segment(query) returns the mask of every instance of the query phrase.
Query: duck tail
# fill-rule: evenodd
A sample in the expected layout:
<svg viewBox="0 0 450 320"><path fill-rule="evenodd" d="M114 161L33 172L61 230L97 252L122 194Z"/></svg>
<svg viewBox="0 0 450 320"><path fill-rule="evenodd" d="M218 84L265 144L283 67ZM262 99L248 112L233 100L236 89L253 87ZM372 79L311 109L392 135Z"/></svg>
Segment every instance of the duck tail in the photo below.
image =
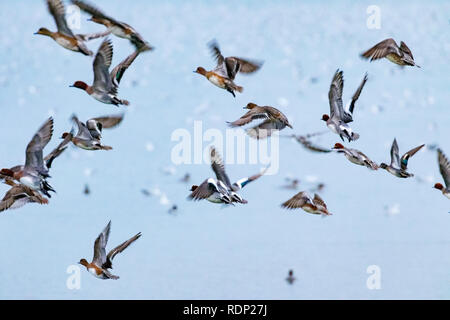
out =
<svg viewBox="0 0 450 320"><path fill-rule="evenodd" d="M243 87L241 86L237 86L236 85L235 90L241 93L243 92Z"/></svg>

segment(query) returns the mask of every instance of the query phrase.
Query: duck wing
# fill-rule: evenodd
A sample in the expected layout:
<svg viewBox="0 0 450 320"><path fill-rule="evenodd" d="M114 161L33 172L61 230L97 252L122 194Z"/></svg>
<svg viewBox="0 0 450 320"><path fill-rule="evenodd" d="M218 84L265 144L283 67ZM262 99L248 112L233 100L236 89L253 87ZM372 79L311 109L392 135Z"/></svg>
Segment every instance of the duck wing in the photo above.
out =
<svg viewBox="0 0 450 320"><path fill-rule="evenodd" d="M400 164L399 151L398 145L396 139L394 138L393 144L392 144L390 153L391 157L391 161L390 166L396 168L400 168Z"/></svg>
<svg viewBox="0 0 450 320"><path fill-rule="evenodd" d="M349 109L350 114L346 113L344 113L344 116L351 120L350 123L352 120L352 116L354 109L355 104L358 99L365 84L368 78L367 77L367 73L366 73L360 85L354 94L351 101Z"/></svg>
<svg viewBox="0 0 450 320"><path fill-rule="evenodd" d="M343 114L343 108L342 95L344 83L343 76L343 72L338 69L335 73L332 80L329 91L328 95L329 99L330 111L330 118L334 118L341 119Z"/></svg>
<svg viewBox="0 0 450 320"><path fill-rule="evenodd" d="M111 42L109 39L105 39L100 46L96 55L93 62L94 80L93 86L98 89L108 93L114 90L113 87L113 83L111 77L109 73L109 69L111 65L113 54L113 47Z"/></svg>
<svg viewBox="0 0 450 320"><path fill-rule="evenodd" d="M73 33L68 26L65 17L65 8L61 0L47 0L47 3L48 9L50 13L53 17L55 21L58 31L58 32L70 37L74 37Z"/></svg>
<svg viewBox="0 0 450 320"><path fill-rule="evenodd" d="M127 69L133 62L136 58L139 55L140 51L135 51L127 57L121 62L111 71L110 75L110 79L112 79L114 91L115 94L117 94L117 89L120 82L123 76L123 75Z"/></svg>
<svg viewBox="0 0 450 320"><path fill-rule="evenodd" d="M402 170L406 170L407 168L408 161L410 157L411 157L416 153L423 147L426 145L424 144L423 144L419 146L410 150L404 154L401 158L401 168Z"/></svg>
<svg viewBox="0 0 450 320"><path fill-rule="evenodd" d="M25 167L33 168L37 170L44 175L48 175L48 169L44 166L43 157L43 150L50 140L52 136L53 132L53 128L54 122L51 116L40 128L34 136L27 146L26 151L26 158Z"/></svg>
<svg viewBox="0 0 450 320"><path fill-rule="evenodd" d="M102 127L103 128L107 129L108 128L112 128L120 124L124 118L124 113L117 115L111 115L99 117L97 117L90 120L95 120L96 122L101 123Z"/></svg>
<svg viewBox="0 0 450 320"><path fill-rule="evenodd" d="M413 58L413 56L411 51L403 41L401 41L400 44L400 50L404 52L411 57L412 60Z"/></svg>
<svg viewBox="0 0 450 320"><path fill-rule="evenodd" d="M288 209L292 209L304 207L303 206L308 203L311 203L311 199L308 194L304 191L302 191L293 196L293 197L282 204L281 206Z"/></svg>
<svg viewBox="0 0 450 320"><path fill-rule="evenodd" d="M92 140L93 138L90 131L85 124L80 121L79 120L76 115L72 115L72 120L76 123L78 127L78 131L76 135L77 138L84 140Z"/></svg>
<svg viewBox="0 0 450 320"><path fill-rule="evenodd" d="M93 16L94 17L100 18L108 20L114 24L120 24L119 22L103 13L102 11L93 5L84 1L76 0L72 0L72 3L79 7L81 10Z"/></svg>
<svg viewBox="0 0 450 320"><path fill-rule="evenodd" d="M232 189L231 183L229 178L225 171L225 168L222 159L214 147L211 147L210 153L211 165L212 169L214 172L216 176L217 180L221 181L225 184L229 191L230 190Z"/></svg>
<svg viewBox="0 0 450 320"><path fill-rule="evenodd" d="M233 191L238 191L247 185L248 183L256 180L265 174L269 167L265 167L260 173L253 175L249 177L243 178L233 183L232 188Z"/></svg>
<svg viewBox="0 0 450 320"><path fill-rule="evenodd" d="M395 41L391 38L384 40L374 46L365 52L360 55L366 59L370 58L370 62L371 61L383 58L390 54L395 54L399 55L399 50L397 45Z"/></svg>
<svg viewBox="0 0 450 320"><path fill-rule="evenodd" d="M317 206L321 206L325 208L326 210L327 208L327 207L324 201L318 194L314 194L314 196L313 203Z"/></svg>
<svg viewBox="0 0 450 320"><path fill-rule="evenodd" d="M106 261L102 266L103 269L111 269L112 267L112 261L117 254L122 252L130 245L139 238L141 237L141 232L139 232L139 233L132 237L113 249L109 252L106 258Z"/></svg>
<svg viewBox="0 0 450 320"><path fill-rule="evenodd" d="M94 254L92 263L93 263L97 266L102 266L106 261L106 252L105 248L107 244L109 238L111 222L110 220L109 222L102 232L99 235L95 241L94 248Z"/></svg>
<svg viewBox="0 0 450 320"><path fill-rule="evenodd" d="M67 148L67 146L70 142L73 136L72 131L70 134L66 135L66 136L62 142L44 158L45 163L47 168L50 169L52 164L53 160L60 156Z"/></svg>
<svg viewBox="0 0 450 320"><path fill-rule="evenodd" d="M437 150L438 154L438 160L440 172L444 180L446 187L446 188L450 188L450 162L446 157L441 149L439 149Z"/></svg>
<svg viewBox="0 0 450 320"><path fill-rule="evenodd" d="M218 192L217 186L213 183L208 180L210 179L207 179L198 186L196 186L188 198L192 200L196 200L196 201L209 198L214 192Z"/></svg>

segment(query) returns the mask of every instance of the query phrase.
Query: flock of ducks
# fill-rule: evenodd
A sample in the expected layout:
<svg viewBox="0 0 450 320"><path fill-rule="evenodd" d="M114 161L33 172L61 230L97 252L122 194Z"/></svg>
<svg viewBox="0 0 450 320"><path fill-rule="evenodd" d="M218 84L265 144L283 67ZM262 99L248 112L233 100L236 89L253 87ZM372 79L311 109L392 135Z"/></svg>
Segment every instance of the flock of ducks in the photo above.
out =
<svg viewBox="0 0 450 320"><path fill-rule="evenodd" d="M29 203L48 204L51 193L55 191L47 180L53 161L67 149L69 143L86 150L112 150L111 146L103 145L101 141L103 128L114 128L123 120L124 114L91 118L84 123L73 114L72 119L78 129L77 133L73 130L61 134L62 141L44 158L43 151L52 138L54 122L51 117L41 126L26 147L26 164L0 169L0 180L11 187L0 202L0 211L18 208ZM108 38L104 39L96 53L93 62L94 79L91 86L82 81L75 81L72 86L83 90L97 101L107 104L128 106L130 101L118 97L118 88L125 71L142 52L149 51L154 49L134 28L107 15L92 5L80 0L72 0L72 3L91 16L90 21L106 26L106 31L86 35L74 34L67 24L64 6L61 0L46 0L49 12L55 20L57 31L53 32L41 27L36 34L48 36L64 48L90 56L94 55L86 45L89 40L107 36L111 34L130 41L135 50L119 64L110 71L113 53L112 43ZM329 130L338 135L342 141L330 149L318 146L310 139L322 133L316 133L305 135L289 135L309 150L320 153L338 152L343 154L350 162L373 170L384 169L398 178L408 178L414 175L407 171L408 160L422 148L423 144L410 150L400 157L397 141L395 138L390 151L391 161L389 165L382 163L378 165L361 151L343 146L346 138L349 143L358 139L360 135L352 130L349 123L353 122L353 114L356 103L368 79L366 74L353 96L348 108L344 108L342 97L344 80L342 71L337 70L332 79L328 96L331 113L321 116ZM192 200L205 200L226 205L243 204L248 203L239 193L247 184L258 179L265 174L266 168L261 172L231 183L222 160L214 146L210 148L211 166L216 178L207 178L201 184L192 186L188 198ZM223 56L216 41L212 41L208 44L216 63L216 67L210 71L200 66L194 72L203 76L214 85L229 92L235 97L235 92L243 93L243 88L234 82L237 73L254 73L262 67L263 61ZM277 131L292 127L287 118L280 110L270 106L260 106L251 102L244 107L248 111L238 119L227 123L232 128L245 126L256 120L263 120L256 125L245 130L250 137L256 139L265 139ZM79 263L95 276L101 279L118 279L119 277L110 273L113 258L142 236L140 232L113 249L107 255L105 249L108 241L111 225L110 221L97 238L94 245L94 257L90 263L85 259L81 259ZM375 60L385 58L399 66L416 66L411 51L402 41L399 47L393 39L387 39L372 47L361 55L365 59ZM306 191L301 191L280 205L287 209L300 208L309 213L321 215L331 215L324 200L316 193L312 196ZM439 169L445 184L437 183L433 186L450 199L450 163L441 149L437 149ZM299 181L295 179L285 188L296 189ZM286 281L293 283L295 278L291 269ZM182 180L186 182L190 180L188 173ZM85 194L91 192L86 185ZM317 190L324 187L321 183Z"/></svg>

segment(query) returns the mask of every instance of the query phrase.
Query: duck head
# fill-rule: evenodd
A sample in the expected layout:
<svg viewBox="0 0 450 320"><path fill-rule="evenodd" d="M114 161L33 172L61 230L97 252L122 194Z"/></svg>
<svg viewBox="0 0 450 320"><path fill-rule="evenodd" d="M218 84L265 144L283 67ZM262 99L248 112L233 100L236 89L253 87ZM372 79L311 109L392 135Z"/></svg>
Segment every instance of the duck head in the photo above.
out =
<svg viewBox="0 0 450 320"><path fill-rule="evenodd" d="M200 74L204 76L205 76L207 72L203 67L199 67L193 72L196 73Z"/></svg>
<svg viewBox="0 0 450 320"><path fill-rule="evenodd" d="M82 259L79 261L79 265L80 264L84 266L87 267L89 263L88 263L86 259Z"/></svg>
<svg viewBox="0 0 450 320"><path fill-rule="evenodd" d="M193 185L190 190L191 192L195 191L198 187L197 185Z"/></svg>
<svg viewBox="0 0 450 320"><path fill-rule="evenodd" d="M105 19L98 17L93 17L95 16L92 17L86 20L90 21L100 24L102 24L108 27L109 26L112 24L106 19Z"/></svg>
<svg viewBox="0 0 450 320"><path fill-rule="evenodd" d="M326 121L328 121L330 119L329 115L325 114L324 113L321 119L321 120Z"/></svg>
<svg viewBox="0 0 450 320"><path fill-rule="evenodd" d="M85 82L81 81L77 81L72 85L69 87L73 87L81 89L86 91L88 88L89 87Z"/></svg>
<svg viewBox="0 0 450 320"><path fill-rule="evenodd" d="M334 147L331 149L335 149L337 150L346 148L340 143L335 143Z"/></svg>
<svg viewBox="0 0 450 320"><path fill-rule="evenodd" d="M4 169L6 168L2 169L1 168L0 173L1 175L6 176L13 178L14 176L14 172L12 170L8 169Z"/></svg>
<svg viewBox="0 0 450 320"><path fill-rule="evenodd" d="M50 31L46 28L41 28L36 32L33 34L38 34L42 35L51 36L53 35L53 32Z"/></svg>
<svg viewBox="0 0 450 320"><path fill-rule="evenodd" d="M434 185L434 189L435 188L439 190L443 190L444 188L444 187L441 183L437 183Z"/></svg>
<svg viewBox="0 0 450 320"><path fill-rule="evenodd" d="M247 104L244 108L244 109L248 109L250 110L258 106L254 103L251 102Z"/></svg>
<svg viewBox="0 0 450 320"><path fill-rule="evenodd" d="M379 167L383 169L385 169L389 166L387 164L383 163L381 163Z"/></svg>

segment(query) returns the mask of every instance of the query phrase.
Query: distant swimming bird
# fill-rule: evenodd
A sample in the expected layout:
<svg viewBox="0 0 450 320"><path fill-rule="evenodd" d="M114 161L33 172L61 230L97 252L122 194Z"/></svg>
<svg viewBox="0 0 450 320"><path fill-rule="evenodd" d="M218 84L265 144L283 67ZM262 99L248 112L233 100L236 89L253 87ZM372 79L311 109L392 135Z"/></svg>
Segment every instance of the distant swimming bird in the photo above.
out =
<svg viewBox="0 0 450 320"><path fill-rule="evenodd" d="M214 147L211 147L210 154L212 168L216 176L216 179L210 178L206 179L200 186L195 185L190 188L192 192L188 199L199 200L205 199L214 203L223 203L230 204L235 202L244 204L248 202L240 196L237 192L247 185L248 183L257 179L266 173L267 168L260 173L249 177L243 178L232 184L231 183L227 174L226 174L223 162L220 156L217 152Z"/></svg>
<svg viewBox="0 0 450 320"><path fill-rule="evenodd" d="M35 34L45 35L50 37L63 47L72 51L79 52L85 55L90 55L94 54L86 46L84 42L93 39L101 37L107 35L104 33L96 33L88 35L76 34L78 35L73 34L72 30L68 27L67 22L65 18L65 9L63 4L61 0L47 0L47 4L49 12L53 17L57 26L57 32L50 31L46 28L40 28Z"/></svg>
<svg viewBox="0 0 450 320"><path fill-rule="evenodd" d="M378 165L367 157L365 154L360 151L356 149L349 148L345 148L342 144L338 143L336 143L334 147L332 149L336 150L336 152L340 153L344 153L345 157L351 162L355 164L367 167L367 168L372 170L376 170L378 169Z"/></svg>
<svg viewBox="0 0 450 320"><path fill-rule="evenodd" d="M295 135L295 134L283 136L284 137L289 137L293 138L305 148L310 151L321 153L328 153L332 151L332 150L319 146L313 143L310 138L317 135L323 134L325 132L318 132L316 133L309 134L303 135Z"/></svg>
<svg viewBox="0 0 450 320"><path fill-rule="evenodd" d="M7 192L3 198L0 202L0 212L10 209L16 209L21 207L28 203L48 204L48 200L36 191L24 185L20 184L16 184L13 180L5 179L5 183L12 186Z"/></svg>
<svg viewBox="0 0 450 320"><path fill-rule="evenodd" d="M191 180L191 177L189 173L186 173L180 180L180 182L187 183Z"/></svg>
<svg viewBox="0 0 450 320"><path fill-rule="evenodd" d="M93 63L94 81L92 86L87 85L84 81L76 81L71 87L79 88L87 92L90 96L103 103L117 105L129 105L128 100L122 100L117 97L119 84L124 73L136 58L139 54L139 51L135 51L119 64L109 73L109 69L112 63L113 51L113 47L111 42L109 39L105 39L100 46Z"/></svg>
<svg viewBox="0 0 450 320"><path fill-rule="evenodd" d="M237 120L232 122L228 122L230 127L235 127L242 126L248 124L254 120L259 119L264 119L264 121L257 125L252 128L245 130L250 137L258 139L263 139L269 136L271 136L274 131L283 129L287 126L293 129L287 118L282 112L275 108L270 106L259 106L254 103L248 103L244 109L250 110Z"/></svg>
<svg viewBox="0 0 450 320"><path fill-rule="evenodd" d="M94 22L100 24L104 25L108 30L105 34L111 33L118 37L122 38L127 39L135 46L135 48L141 52L155 49L149 43L144 40L142 36L133 28L129 25L123 22L118 21L106 15L98 9L92 5L84 1L72 0L72 3L79 7L79 8L92 16L89 20Z"/></svg>
<svg viewBox="0 0 450 320"><path fill-rule="evenodd" d="M441 183L437 183L434 185L434 189L435 188L442 191L443 195L450 199L450 162L446 157L441 149L437 149L438 156L438 160L440 172L444 180L445 185L445 189L444 187Z"/></svg>
<svg viewBox="0 0 450 320"><path fill-rule="evenodd" d="M361 54L362 57L370 60L371 61L379 59L386 58L390 61L398 65L405 66L416 66L420 68L415 62L411 51L403 41L400 42L400 48L397 44L392 38L390 38L380 42L365 52Z"/></svg>
<svg viewBox="0 0 450 320"><path fill-rule="evenodd" d="M169 214L175 214L178 209L178 206L174 204L174 205L171 206L171 207L168 211Z"/></svg>
<svg viewBox="0 0 450 320"><path fill-rule="evenodd" d="M9 169L0 169L0 177L7 178L11 178L32 189L33 190L41 192L50 198L49 191L55 192L53 188L48 183L46 179L50 177L48 167L47 167L43 157L43 150L51 139L53 132L53 118L50 117L39 129L27 146L26 151L26 158L25 165L16 166Z"/></svg>
<svg viewBox="0 0 450 320"><path fill-rule="evenodd" d="M286 185L282 186L283 189L287 189L296 190L298 187L300 183L300 180L295 178L296 179L292 179L286 178L286 179L289 183Z"/></svg>
<svg viewBox="0 0 450 320"><path fill-rule="evenodd" d="M204 76L212 83L218 87L226 90L232 94L235 98L235 91L241 92L243 91L243 87L237 85L233 82L237 73L252 73L260 69L263 63L260 61L255 61L234 57L224 57L221 52L217 43L214 40L208 44L217 62L217 65L215 69L207 72L203 67L198 67L194 72Z"/></svg>
<svg viewBox="0 0 450 320"><path fill-rule="evenodd" d="M352 115L354 110L355 104L367 80L367 73L364 77L360 85L353 96L348 110L344 110L342 99L342 94L344 83L342 71L337 70L333 78L330 88L329 93L330 115L324 114L321 119L326 122L328 128L333 132L339 135L344 142L344 137L348 139L349 142L357 140L360 134L354 133L348 124L353 121Z"/></svg>
<svg viewBox="0 0 450 320"><path fill-rule="evenodd" d="M124 115L123 114L116 116L114 115L95 118L90 119L86 121L86 124L81 122L74 114L71 119L76 123L78 127L78 132L74 137L73 132L68 133L68 132L63 133L62 138L71 140L75 146L87 150L111 150L113 147L102 145L101 142L101 134L103 128L111 128L117 126L123 119Z"/></svg>
<svg viewBox="0 0 450 320"><path fill-rule="evenodd" d="M380 164L380 168L384 169L395 176L401 178L406 178L415 176L411 173L407 173L407 166L409 158L413 156L417 152L425 145L423 144L407 152L399 159L399 148L396 139L394 139L391 149L391 161L390 165L383 163Z"/></svg>
<svg viewBox="0 0 450 320"><path fill-rule="evenodd" d="M96 240L94 246L94 254L92 262L88 263L86 259L81 259L78 264L85 266L89 273L93 274L96 277L102 279L119 279L119 277L110 273L108 269L112 269L112 261L117 254L123 252L128 246L142 236L140 232L128 240L113 249L107 254L105 250L108 240L110 231L111 221L110 221L105 228L99 235Z"/></svg>
<svg viewBox="0 0 450 320"><path fill-rule="evenodd" d="M90 188L88 184L85 184L85 186L83 192L85 195L89 195L91 193Z"/></svg>
<svg viewBox="0 0 450 320"><path fill-rule="evenodd" d="M327 208L326 204L318 194L315 194L313 200L306 191L303 191L298 193L290 199L283 203L281 206L287 209L293 209L300 208L309 213L315 214L326 215L331 215Z"/></svg>
<svg viewBox="0 0 450 320"><path fill-rule="evenodd" d="M287 276L286 280L291 286L293 284L296 279L293 274L293 270L289 270L288 274L288 278Z"/></svg>

